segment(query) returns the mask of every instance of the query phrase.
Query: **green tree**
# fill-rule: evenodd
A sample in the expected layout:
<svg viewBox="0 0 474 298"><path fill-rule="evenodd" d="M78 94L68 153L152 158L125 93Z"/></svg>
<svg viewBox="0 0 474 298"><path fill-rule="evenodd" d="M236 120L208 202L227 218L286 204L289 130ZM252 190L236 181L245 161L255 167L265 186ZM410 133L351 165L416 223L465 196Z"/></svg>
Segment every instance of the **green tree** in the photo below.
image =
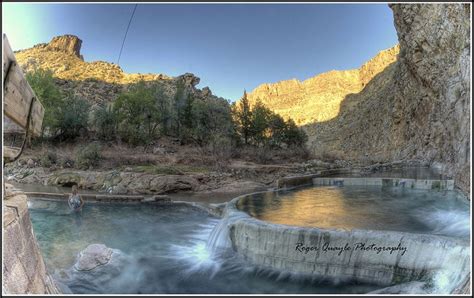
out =
<svg viewBox="0 0 474 298"><path fill-rule="evenodd" d="M81 135L81 132L87 132L88 128L88 123L90 108L90 104L84 99L76 96L71 93L63 100L60 107L60 111L57 116L57 122L52 128L56 137L62 140L73 139Z"/></svg>
<svg viewBox="0 0 474 298"><path fill-rule="evenodd" d="M166 96L164 92L163 87L160 82L156 82L153 86L153 90L152 91L155 102L157 115L157 119L159 119L162 134L167 135L169 129L171 118L171 110L170 105L171 105L169 97Z"/></svg>
<svg viewBox="0 0 474 298"><path fill-rule="evenodd" d="M222 99L208 98L204 100L194 100L192 106L192 131L191 138L197 143L202 146L207 144L215 140L226 138L230 140L233 134L234 130L229 103Z"/></svg>
<svg viewBox="0 0 474 298"><path fill-rule="evenodd" d="M270 145L274 146L275 147L281 147L282 143L286 141L285 136L286 138L286 130L287 126L283 118L279 115L275 113L271 113L269 117L268 124L269 129L270 133Z"/></svg>
<svg viewBox="0 0 474 298"><path fill-rule="evenodd" d="M62 96L60 90L55 84L52 71L39 68L26 74L26 78L38 98L41 102L45 110L42 128L42 137L45 137L46 132L50 131L54 127L58 127L58 118L61 112L62 102Z"/></svg>
<svg viewBox="0 0 474 298"><path fill-rule="evenodd" d="M160 123L159 115L155 101L152 88L148 88L144 82L142 81L131 87L129 91L121 94L117 99L114 105L114 110L117 116L118 124L118 133L122 139L129 143L134 145L145 144L151 141L155 135L157 127Z"/></svg>
<svg viewBox="0 0 474 298"><path fill-rule="evenodd" d="M186 104L187 98L184 81L179 79L176 84L176 91L173 102L173 112L172 110L174 132L177 137L181 140L182 136L182 128L184 117L184 108Z"/></svg>
<svg viewBox="0 0 474 298"><path fill-rule="evenodd" d="M183 110L183 126L187 129L189 130L192 129L193 123L193 108L194 96L190 95L192 94L187 94L185 104Z"/></svg>
<svg viewBox="0 0 474 298"><path fill-rule="evenodd" d="M244 143L247 145L252 132L252 113L249 101L245 89L243 96L237 105L233 105L234 122L235 120L237 130L238 132L244 140Z"/></svg>
<svg viewBox="0 0 474 298"><path fill-rule="evenodd" d="M300 128L298 128L294 121L292 119L288 119L286 122L285 134L284 141L288 146L291 146L304 147L305 143L306 143L308 138L305 132Z"/></svg>
<svg viewBox="0 0 474 298"><path fill-rule="evenodd" d="M272 112L267 108L264 105L259 99L257 101L253 108L251 113L251 117L250 134L256 145L259 146L265 143L269 136L269 122Z"/></svg>

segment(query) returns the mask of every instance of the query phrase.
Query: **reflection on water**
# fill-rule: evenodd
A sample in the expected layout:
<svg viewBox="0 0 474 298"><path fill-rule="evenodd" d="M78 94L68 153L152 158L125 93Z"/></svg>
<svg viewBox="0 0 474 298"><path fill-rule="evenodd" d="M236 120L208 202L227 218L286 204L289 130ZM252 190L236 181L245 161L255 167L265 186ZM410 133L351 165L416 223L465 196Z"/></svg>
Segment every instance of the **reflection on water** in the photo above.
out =
<svg viewBox="0 0 474 298"><path fill-rule="evenodd" d="M99 288L92 288L81 281L70 281L68 285L74 293L283 293L365 293L377 287L357 284L332 284L315 279L306 279L289 274L271 272L249 265L235 255L214 255L209 252L207 244L211 232L219 221L206 213L184 206L146 204L142 205L86 204L81 215L71 214L65 202L30 200L29 205L33 226L48 269L54 274L72 266L78 253L92 243L102 243L109 247L121 250L132 261L112 281L99 283Z"/></svg>
<svg viewBox="0 0 474 298"><path fill-rule="evenodd" d="M427 233L454 236L469 237L469 206L468 201L455 191L443 191L417 190L398 188L384 188L376 186L351 186L337 187L331 186L329 187L313 187L290 191L271 192L253 195L239 202L238 208L259 219L273 223L297 226L327 228L388 230L421 233Z"/></svg>

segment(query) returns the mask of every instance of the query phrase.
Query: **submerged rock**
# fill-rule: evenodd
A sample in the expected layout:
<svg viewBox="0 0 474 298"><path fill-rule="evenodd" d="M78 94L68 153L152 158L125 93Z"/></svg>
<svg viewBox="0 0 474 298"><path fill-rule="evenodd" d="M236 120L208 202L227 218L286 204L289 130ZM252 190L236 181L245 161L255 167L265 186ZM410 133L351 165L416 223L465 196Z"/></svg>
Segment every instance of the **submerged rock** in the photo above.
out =
<svg viewBox="0 0 474 298"><path fill-rule="evenodd" d="M130 278L129 274L132 263L131 257L117 249L110 248L102 244L91 244L84 250L79 253L76 263L69 269L60 271L55 277L59 282L65 284L73 293L114 293L120 284L126 284L126 281Z"/></svg>
<svg viewBox="0 0 474 298"><path fill-rule="evenodd" d="M102 244L90 244L84 251L80 252L79 257L74 267L77 271L88 271L93 269L99 266L107 264L110 260L112 256L113 251L109 248Z"/></svg>

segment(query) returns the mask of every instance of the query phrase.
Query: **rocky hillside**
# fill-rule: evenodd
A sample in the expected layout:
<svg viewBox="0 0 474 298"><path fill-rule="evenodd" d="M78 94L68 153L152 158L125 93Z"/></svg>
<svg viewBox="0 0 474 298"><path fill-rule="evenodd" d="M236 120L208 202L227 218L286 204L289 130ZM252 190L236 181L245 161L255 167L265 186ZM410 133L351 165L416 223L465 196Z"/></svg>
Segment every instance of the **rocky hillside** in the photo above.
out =
<svg viewBox="0 0 474 298"><path fill-rule="evenodd" d="M192 74L188 73L177 77L170 77L163 74L126 74L117 64L101 61L85 62L81 52L82 41L77 36L71 35L56 36L48 43L38 44L31 48L15 52L16 59L22 67L25 72L31 71L37 68L50 69L57 80L57 84L64 90L71 91L95 104L103 102L109 102L114 100L120 92L125 91L130 85L142 80L146 82L159 82L163 84L165 91L171 94L175 91L177 80L183 80L188 89L198 98L204 98L212 96L210 89L206 87L201 90L194 87L199 83L200 79Z"/></svg>
<svg viewBox="0 0 474 298"><path fill-rule="evenodd" d="M358 69L341 71L335 70L312 77L302 82L295 79L269 84L264 84L259 86L247 95L251 104L253 104L259 99L268 107L285 118L290 117L295 120L296 124L302 125L317 122L326 121L337 116L342 101L348 94L359 93L371 79L395 61L399 51L398 45L389 49L382 51Z"/></svg>
<svg viewBox="0 0 474 298"><path fill-rule="evenodd" d="M329 154L354 160L383 161L417 159L428 161L434 166L455 177L456 184L465 191L469 192L470 176L470 9L469 4L395 4L390 6L394 14L394 21L400 44L400 52L397 61L375 76L359 93L346 96L342 102L339 114L334 119L304 126L310 137L309 145L315 154Z"/></svg>

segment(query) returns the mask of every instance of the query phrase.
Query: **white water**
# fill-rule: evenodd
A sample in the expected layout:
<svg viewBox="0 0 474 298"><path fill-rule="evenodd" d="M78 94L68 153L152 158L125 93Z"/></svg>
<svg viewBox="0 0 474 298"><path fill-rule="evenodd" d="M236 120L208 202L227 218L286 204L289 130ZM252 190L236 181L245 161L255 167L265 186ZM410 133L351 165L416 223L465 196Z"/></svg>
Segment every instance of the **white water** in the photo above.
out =
<svg viewBox="0 0 474 298"><path fill-rule="evenodd" d="M208 239L206 244L206 248L209 252L213 253L217 253L218 251L225 250L231 247L231 242L229 234L229 226L230 222L228 217L224 217L217 223L211 232Z"/></svg>
<svg viewBox="0 0 474 298"><path fill-rule="evenodd" d="M104 243L113 248L119 248L137 259L139 265L124 273L129 284L113 282L107 287L103 285L100 290L106 293L134 293L139 290L143 293L310 293L363 293L372 290L352 285L345 287L341 285L322 285L318 279L308 281L290 272L273 272L247 264L232 254L232 246L229 235L229 229L237 221L247 217L245 212L234 212L231 217L225 215L221 221L183 208L169 206L161 207L88 204L82 217L82 225L78 226L72 216L64 216L63 211L68 205L46 201L30 204L35 232L50 264L57 265L63 257L65 262L90 243ZM450 234L469 235L469 214L446 209L431 209L429 213L419 215L427 222L436 225L441 234ZM448 287L459 279L459 262L454 260L432 280L440 293L449 293ZM75 287L76 293L90 293L87 288Z"/></svg>
<svg viewBox="0 0 474 298"><path fill-rule="evenodd" d="M469 210L450 210L433 209L417 213L419 220L425 224L431 227L433 234L446 235L457 237L469 237L470 233L470 215Z"/></svg>
<svg viewBox="0 0 474 298"><path fill-rule="evenodd" d="M206 271L211 272L210 276L211 280L219 270L221 268L222 262L219 258L213 255L211 250L208 247L208 240L217 226L219 226L222 221L214 219L207 223L198 225L199 229L197 233L188 234L186 237L190 242L186 245L172 245L170 251L173 253L168 257L183 261L189 264L189 268L182 273L188 276L198 272L202 272Z"/></svg>
<svg viewBox="0 0 474 298"><path fill-rule="evenodd" d="M216 256L225 254L229 252L232 248L232 243L230 237L230 226L237 221L241 219L248 218L247 214L243 212L233 212L230 214L225 210L222 218L212 231L207 242L206 247L212 254Z"/></svg>

